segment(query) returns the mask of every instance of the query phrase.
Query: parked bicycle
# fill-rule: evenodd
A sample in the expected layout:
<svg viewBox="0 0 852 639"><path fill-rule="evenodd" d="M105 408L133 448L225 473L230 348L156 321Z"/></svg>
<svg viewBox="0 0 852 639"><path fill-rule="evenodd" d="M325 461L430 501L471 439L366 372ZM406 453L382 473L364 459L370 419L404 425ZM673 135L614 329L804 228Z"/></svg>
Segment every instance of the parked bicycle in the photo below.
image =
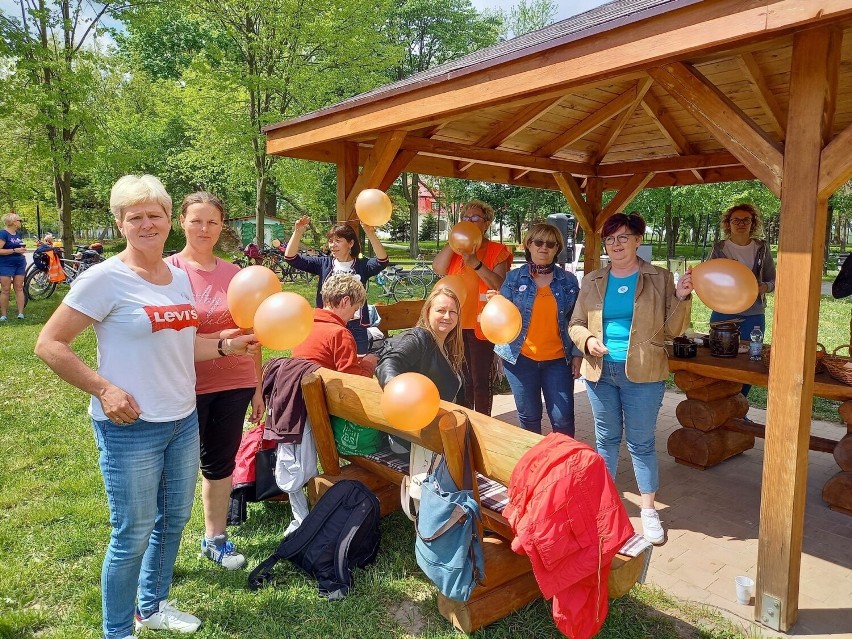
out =
<svg viewBox="0 0 852 639"><path fill-rule="evenodd" d="M393 265L376 275L375 279L377 284L382 288L383 292L379 294L380 297L393 300L395 302L407 300L425 299L427 294L426 284L420 278L412 278L410 271L404 271L401 266Z"/></svg>
<svg viewBox="0 0 852 639"><path fill-rule="evenodd" d="M308 284L314 279L315 275L292 267L285 259L283 251L277 248L266 245L260 248L252 242L243 249L243 255L231 261L242 268L251 265L262 265L272 270L280 281L304 284Z"/></svg>
<svg viewBox="0 0 852 639"><path fill-rule="evenodd" d="M410 271L410 279L422 281L428 290L430 290L434 283L439 279L437 274L433 271L431 262L424 259L422 255L418 255L417 260Z"/></svg>
<svg viewBox="0 0 852 639"><path fill-rule="evenodd" d="M24 288L25 297L29 300L42 300L50 297L60 283L70 285L83 272L95 264L103 261L102 247L96 248L88 246L77 246L74 254L71 259L64 258L62 248L55 247L51 249L59 259L65 278L62 282L51 281L49 271L49 261L45 252L33 254L33 262L29 267L25 275Z"/></svg>

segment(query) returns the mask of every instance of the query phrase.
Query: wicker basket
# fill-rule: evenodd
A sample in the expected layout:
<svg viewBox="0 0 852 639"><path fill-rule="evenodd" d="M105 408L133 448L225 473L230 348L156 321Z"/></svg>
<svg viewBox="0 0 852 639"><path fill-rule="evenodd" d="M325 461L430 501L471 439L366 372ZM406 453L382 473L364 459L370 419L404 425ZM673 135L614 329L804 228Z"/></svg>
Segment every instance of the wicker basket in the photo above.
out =
<svg viewBox="0 0 852 639"><path fill-rule="evenodd" d="M817 343L817 352L815 364L815 374L823 373L826 369L824 364L824 360L827 356L827 352L825 347L822 343ZM768 345L763 347L762 358L762 363L768 368L770 364L770 360L771 346Z"/></svg>
<svg viewBox="0 0 852 639"><path fill-rule="evenodd" d="M852 347L849 345L844 345L836 348L831 355L826 355L822 360L829 375L835 379L848 385L852 385L852 357L838 356L837 352L842 349L848 349L852 354Z"/></svg>

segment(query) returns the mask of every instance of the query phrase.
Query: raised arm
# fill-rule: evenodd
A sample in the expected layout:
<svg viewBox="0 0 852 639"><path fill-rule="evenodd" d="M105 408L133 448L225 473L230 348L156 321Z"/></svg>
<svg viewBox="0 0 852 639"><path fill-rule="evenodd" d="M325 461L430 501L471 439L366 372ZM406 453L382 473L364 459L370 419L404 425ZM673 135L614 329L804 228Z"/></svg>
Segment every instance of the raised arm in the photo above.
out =
<svg viewBox="0 0 852 639"><path fill-rule="evenodd" d="M379 238L377 237L375 227L367 225L362 222L361 226L373 249L376 258L381 261L385 261L388 259L388 255Z"/></svg>
<svg viewBox="0 0 852 639"><path fill-rule="evenodd" d="M447 244L437 253L433 260L432 267L433 271L438 275L443 276L448 274L449 267L453 257L455 254L449 244ZM499 286L491 288L499 288Z"/></svg>
<svg viewBox="0 0 852 639"><path fill-rule="evenodd" d="M294 231L287 245L285 252L285 257L290 258L295 257L298 253L298 249L302 238L310 222L310 216L303 216L296 221L294 225Z"/></svg>

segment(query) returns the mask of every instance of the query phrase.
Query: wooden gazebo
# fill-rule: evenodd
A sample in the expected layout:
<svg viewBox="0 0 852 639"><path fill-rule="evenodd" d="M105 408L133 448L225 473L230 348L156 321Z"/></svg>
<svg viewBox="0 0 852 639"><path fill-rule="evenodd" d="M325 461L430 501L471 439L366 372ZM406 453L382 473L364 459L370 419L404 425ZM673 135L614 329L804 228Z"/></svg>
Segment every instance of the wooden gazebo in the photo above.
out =
<svg viewBox="0 0 852 639"><path fill-rule="evenodd" d="M354 199L363 188L387 189L402 171L561 190L587 234L586 271L598 266L602 221L626 206L642 188L758 178L781 199L781 222L763 479L755 617L767 625L786 632L797 620L809 434L820 289L828 197L852 175L852 0L617 0L602 7L299 118L267 127L267 148L272 154L335 163L338 168L338 218L352 218ZM604 208L601 195L608 190L617 192Z"/></svg>

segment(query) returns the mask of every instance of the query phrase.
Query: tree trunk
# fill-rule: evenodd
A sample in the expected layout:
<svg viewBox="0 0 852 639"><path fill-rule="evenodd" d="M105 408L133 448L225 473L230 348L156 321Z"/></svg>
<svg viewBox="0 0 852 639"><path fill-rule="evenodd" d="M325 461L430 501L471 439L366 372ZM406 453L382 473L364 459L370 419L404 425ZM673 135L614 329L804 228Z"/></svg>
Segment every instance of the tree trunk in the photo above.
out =
<svg viewBox="0 0 852 639"><path fill-rule="evenodd" d="M73 253L75 239L73 230L71 204L71 175L70 171L54 172L54 186L59 218L60 235L66 255Z"/></svg>
<svg viewBox="0 0 852 639"><path fill-rule="evenodd" d="M409 205L410 250L409 251L411 259L416 259L419 254L419 225L418 206L419 184L419 175L415 173L403 173L402 180L403 192Z"/></svg>
<svg viewBox="0 0 852 639"><path fill-rule="evenodd" d="M256 242L259 248L263 246L265 237L264 225L266 208L266 198L267 176L264 174L256 178Z"/></svg>

